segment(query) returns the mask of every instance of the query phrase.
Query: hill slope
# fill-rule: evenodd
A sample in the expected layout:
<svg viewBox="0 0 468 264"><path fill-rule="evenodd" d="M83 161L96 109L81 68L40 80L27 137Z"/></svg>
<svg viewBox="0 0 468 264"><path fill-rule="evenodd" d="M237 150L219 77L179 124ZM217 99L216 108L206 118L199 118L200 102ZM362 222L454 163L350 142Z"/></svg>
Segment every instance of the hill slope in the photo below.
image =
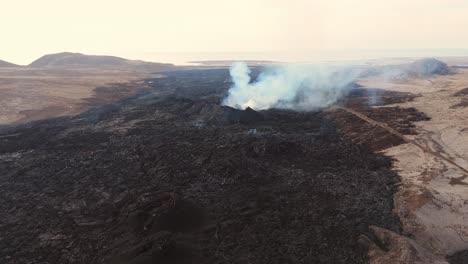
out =
<svg viewBox="0 0 468 264"><path fill-rule="evenodd" d="M61 53L45 55L33 62L28 66L33 67L62 68L70 69L83 68L97 68L144 72L157 72L171 69L175 66L171 64L147 62L136 60L128 60L123 58L112 56L84 55L86 54L65 52Z"/></svg>
<svg viewBox="0 0 468 264"><path fill-rule="evenodd" d="M407 71L416 75L426 77L434 75L446 75L454 72L453 71L446 63L445 63L439 60L432 58L424 58L426 59L421 59L409 64Z"/></svg>
<svg viewBox="0 0 468 264"><path fill-rule="evenodd" d="M20 66L6 61L0 60L0 67L18 67Z"/></svg>

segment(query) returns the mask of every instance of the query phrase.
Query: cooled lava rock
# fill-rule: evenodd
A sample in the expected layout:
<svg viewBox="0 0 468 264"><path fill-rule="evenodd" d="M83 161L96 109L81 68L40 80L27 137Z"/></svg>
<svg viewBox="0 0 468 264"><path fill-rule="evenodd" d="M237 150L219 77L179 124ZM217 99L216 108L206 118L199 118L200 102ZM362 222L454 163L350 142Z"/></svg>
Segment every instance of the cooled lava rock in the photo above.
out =
<svg viewBox="0 0 468 264"><path fill-rule="evenodd" d="M369 231L368 225L376 225L399 233L402 227L393 211L393 195L398 190L399 176L392 170L390 159L350 140L337 130L333 120L323 113L271 110L258 112L251 109L241 110L218 105L226 91L222 89L227 71L173 72L153 82L151 94L114 105L91 110L77 116L45 120L0 131L0 264L40 263L179 264L245 263L272 264L299 263L367 263L367 250L357 244L360 235ZM193 125L196 120L204 120L212 125ZM208 99L209 94L217 100Z"/></svg>

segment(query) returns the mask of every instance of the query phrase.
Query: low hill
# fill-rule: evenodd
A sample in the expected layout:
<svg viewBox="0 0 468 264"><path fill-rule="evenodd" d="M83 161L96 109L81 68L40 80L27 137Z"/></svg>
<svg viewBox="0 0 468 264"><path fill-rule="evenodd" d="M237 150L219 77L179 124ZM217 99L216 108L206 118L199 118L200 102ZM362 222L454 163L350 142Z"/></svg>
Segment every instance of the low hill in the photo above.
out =
<svg viewBox="0 0 468 264"><path fill-rule="evenodd" d="M408 65L408 72L415 74L419 76L445 75L452 73L453 71L447 64L443 62L433 58L424 58L426 59L421 59L414 62Z"/></svg>
<svg viewBox="0 0 468 264"><path fill-rule="evenodd" d="M8 62L1 60L0 61L0 67L18 67L20 66L9 62Z"/></svg>
<svg viewBox="0 0 468 264"><path fill-rule="evenodd" d="M85 68L96 68L131 71L146 72L156 72L168 70L174 68L174 64L158 63L148 62L137 60L130 60L118 57L112 56L84 55L86 54L65 52L63 53L51 54L43 56L30 64L30 67L62 68L68 69Z"/></svg>
<svg viewBox="0 0 468 264"><path fill-rule="evenodd" d="M421 78L434 76L435 75L446 75L455 73L454 69L449 66L445 63L439 60L432 58L423 58L410 63L395 65L387 65L369 68L361 73L361 77L366 77L380 75L384 75L388 77L399 79L404 79L412 77L421 77Z"/></svg>

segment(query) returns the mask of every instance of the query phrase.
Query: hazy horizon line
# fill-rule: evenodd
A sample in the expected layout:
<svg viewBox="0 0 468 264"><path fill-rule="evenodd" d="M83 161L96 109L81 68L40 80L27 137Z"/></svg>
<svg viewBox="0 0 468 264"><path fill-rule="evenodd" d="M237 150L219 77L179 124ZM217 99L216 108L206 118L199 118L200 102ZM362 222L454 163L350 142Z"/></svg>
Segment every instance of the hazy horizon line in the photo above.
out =
<svg viewBox="0 0 468 264"><path fill-rule="evenodd" d="M149 62L164 63L171 63L177 65L184 65L194 61L251 60L267 61L286 62L300 62L315 61L318 59L327 60L361 60L401 58L424 57L445 57L468 56L468 48L423 48L417 49L413 48L397 49L330 49L298 50L290 51L286 50L256 51L124 51L111 53L109 52L89 52L65 50L60 52L45 53L32 60L27 63L22 62L18 63L7 59L0 58L2 60L22 66L27 66L36 60L46 55L64 53L68 52L89 55L114 56L132 60L140 60ZM179 55L173 58L163 56L159 59L153 55ZM302 56L303 60L294 60L294 56ZM197 55L206 56L206 58L202 58L192 55ZM293 60L282 59L281 57L285 58L289 57ZM187 56L185 59L179 56ZM240 58L243 54L245 58ZM253 55L258 57L250 57ZM233 55L233 57L228 56Z"/></svg>

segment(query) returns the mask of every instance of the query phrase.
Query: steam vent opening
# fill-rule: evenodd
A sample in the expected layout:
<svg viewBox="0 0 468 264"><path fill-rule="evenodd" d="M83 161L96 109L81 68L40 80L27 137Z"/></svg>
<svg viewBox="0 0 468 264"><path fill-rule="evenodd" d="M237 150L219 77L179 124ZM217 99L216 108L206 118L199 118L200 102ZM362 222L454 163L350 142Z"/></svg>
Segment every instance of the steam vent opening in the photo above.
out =
<svg viewBox="0 0 468 264"><path fill-rule="evenodd" d="M201 109L198 115L200 119L205 121L209 123L222 124L233 124L237 123L244 124L254 124L264 120L264 115L260 112L253 109L249 107L243 110L227 106L223 106L218 104L205 104Z"/></svg>

